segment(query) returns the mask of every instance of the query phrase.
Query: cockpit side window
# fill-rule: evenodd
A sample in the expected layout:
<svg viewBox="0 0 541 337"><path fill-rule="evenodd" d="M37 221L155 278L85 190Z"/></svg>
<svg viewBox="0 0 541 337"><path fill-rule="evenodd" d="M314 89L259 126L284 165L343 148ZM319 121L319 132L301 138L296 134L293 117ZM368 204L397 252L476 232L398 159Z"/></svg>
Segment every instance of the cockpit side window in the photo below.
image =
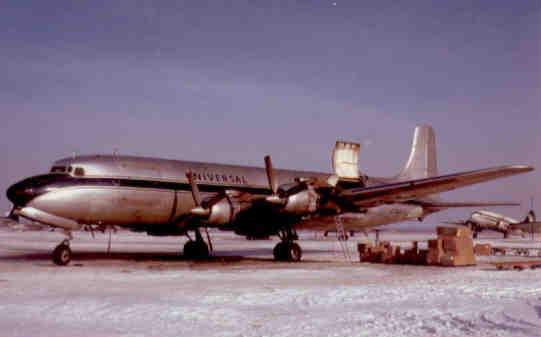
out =
<svg viewBox="0 0 541 337"><path fill-rule="evenodd" d="M73 172L74 172L75 177L76 176L84 176L85 173L83 168L81 167L75 167Z"/></svg>
<svg viewBox="0 0 541 337"><path fill-rule="evenodd" d="M50 171L52 173L65 173L66 171L66 167L62 166L53 166Z"/></svg>

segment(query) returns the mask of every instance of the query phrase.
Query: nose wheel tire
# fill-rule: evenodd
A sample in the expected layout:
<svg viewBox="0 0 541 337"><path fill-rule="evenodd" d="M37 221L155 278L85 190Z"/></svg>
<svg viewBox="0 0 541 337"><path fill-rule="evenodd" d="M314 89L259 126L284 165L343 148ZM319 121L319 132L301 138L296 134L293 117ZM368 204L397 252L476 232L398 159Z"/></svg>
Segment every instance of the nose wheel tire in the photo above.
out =
<svg viewBox="0 0 541 337"><path fill-rule="evenodd" d="M72 254L71 250L68 244L62 243L61 244L57 246L54 250L52 255L53 259L53 262L57 265L64 266L68 264L71 260Z"/></svg>
<svg viewBox="0 0 541 337"><path fill-rule="evenodd" d="M276 261L282 261L299 262L302 257L302 251L300 247L297 243L293 242L286 242L282 241L277 244L273 250L273 254Z"/></svg>
<svg viewBox="0 0 541 337"><path fill-rule="evenodd" d="M183 250L183 256L187 259L199 260L208 259L210 255L208 246L205 242L201 241L189 241L185 243Z"/></svg>

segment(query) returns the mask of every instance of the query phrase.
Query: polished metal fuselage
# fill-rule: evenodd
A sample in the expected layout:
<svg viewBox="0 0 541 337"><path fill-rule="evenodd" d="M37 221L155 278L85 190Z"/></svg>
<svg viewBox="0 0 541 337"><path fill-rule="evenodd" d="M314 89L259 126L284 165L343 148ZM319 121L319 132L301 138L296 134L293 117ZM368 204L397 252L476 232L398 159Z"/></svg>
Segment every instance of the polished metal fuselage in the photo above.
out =
<svg viewBox="0 0 541 337"><path fill-rule="evenodd" d="M254 196L262 196L271 194L264 168L129 156L96 155L60 159L53 164L53 168L64 168L66 173L52 173L42 176L29 178L11 187L8 191L8 197L14 204L19 215L43 223L68 229L77 229L84 225L113 225L137 228L162 227L171 225L186 217L195 206L186 174L191 171L204 197L208 198L226 190L234 190L249 193ZM346 217L345 223L349 229L357 229L423 217L425 212L421 206L404 203L378 206L370 208L358 214L352 213ZM332 174L328 173L277 169L276 176L279 185L292 183L299 178L312 178L327 179ZM332 218L320 217L316 215L299 223L299 227L328 228L335 226Z"/></svg>
<svg viewBox="0 0 541 337"><path fill-rule="evenodd" d="M505 216L494 212L486 211L476 211L471 214L469 221L475 223L480 227L484 229L489 229L499 231L506 231L510 225L519 223L519 221L510 217Z"/></svg>

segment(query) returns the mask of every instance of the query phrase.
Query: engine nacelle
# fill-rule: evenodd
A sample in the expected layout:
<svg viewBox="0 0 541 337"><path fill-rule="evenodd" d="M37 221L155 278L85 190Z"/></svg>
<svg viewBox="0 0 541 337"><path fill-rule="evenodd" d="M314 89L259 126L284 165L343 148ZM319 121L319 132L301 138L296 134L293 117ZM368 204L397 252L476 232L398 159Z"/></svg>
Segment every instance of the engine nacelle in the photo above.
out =
<svg viewBox="0 0 541 337"><path fill-rule="evenodd" d="M239 213L250 206L250 203L242 200L242 193L234 191L226 191L225 195L218 201L212 204L209 209L209 213L208 217L206 221L209 225L214 225L219 226L229 224L234 222Z"/></svg>
<svg viewBox="0 0 541 337"><path fill-rule="evenodd" d="M302 214L313 213L318 209L318 205L320 196L313 188L309 187L309 188L293 194L288 197L286 203L284 207L284 211L293 214Z"/></svg>

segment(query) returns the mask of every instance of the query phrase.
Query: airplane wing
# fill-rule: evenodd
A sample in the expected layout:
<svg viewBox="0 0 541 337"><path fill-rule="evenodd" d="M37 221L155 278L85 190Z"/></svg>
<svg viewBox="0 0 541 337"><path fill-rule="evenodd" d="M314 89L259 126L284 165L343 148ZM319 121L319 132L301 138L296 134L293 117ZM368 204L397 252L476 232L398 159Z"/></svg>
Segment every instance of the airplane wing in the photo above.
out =
<svg viewBox="0 0 541 337"><path fill-rule="evenodd" d="M419 202L425 207L440 208L457 208L478 207L504 206L520 206L520 203L512 202L462 202L442 201L438 200L439 201L423 201Z"/></svg>
<svg viewBox="0 0 541 337"><path fill-rule="evenodd" d="M43 230L48 226L44 226L36 224L23 224L16 221L11 218L7 217L0 218L0 230L9 231L39 231Z"/></svg>
<svg viewBox="0 0 541 337"><path fill-rule="evenodd" d="M467 223L464 221L443 221L441 222L445 224L456 225L461 225L463 226Z"/></svg>
<svg viewBox="0 0 541 337"><path fill-rule="evenodd" d="M365 207L372 206L377 204L395 202L402 202L424 197L434 194L453 190L458 188L517 174L533 171L533 167L518 165L512 166L503 166L465 172L421 179L411 180L368 187L354 188L345 190L339 193L338 197L350 202L359 207Z"/></svg>

